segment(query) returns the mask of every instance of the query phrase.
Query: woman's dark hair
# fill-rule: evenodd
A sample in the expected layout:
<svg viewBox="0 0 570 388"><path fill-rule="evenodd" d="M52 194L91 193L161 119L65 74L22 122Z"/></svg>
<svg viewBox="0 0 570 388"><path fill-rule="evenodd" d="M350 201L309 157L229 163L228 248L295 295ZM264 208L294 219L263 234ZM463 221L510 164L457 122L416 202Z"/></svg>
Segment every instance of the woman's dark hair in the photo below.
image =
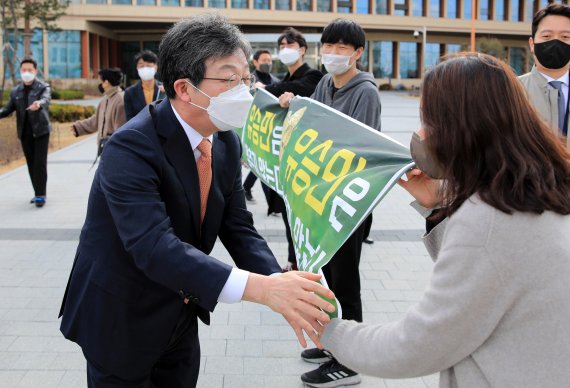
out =
<svg viewBox="0 0 570 388"><path fill-rule="evenodd" d="M489 55L474 53L461 53L447 57L425 75L421 98L421 117L426 136L427 149L443 167L444 182L443 193L446 203L445 215L451 215L473 194L478 193L484 202L508 214L517 211L539 213L550 210L560 214L570 214L570 154L563 143L541 119L529 100L523 87L507 64Z"/></svg>
<svg viewBox="0 0 570 388"><path fill-rule="evenodd" d="M338 18L334 20L325 27L322 33L321 39L321 43L325 44L326 43L332 44L341 43L352 45L355 50L361 47L364 48L366 42L365 33L361 26L352 20Z"/></svg>
<svg viewBox="0 0 570 388"><path fill-rule="evenodd" d="M138 61L142 59L144 62L156 64L158 63L158 59L157 55L153 52L149 50L143 50L135 55L134 60L135 65L137 65Z"/></svg>
<svg viewBox="0 0 570 388"><path fill-rule="evenodd" d="M570 19L570 8L567 4L551 3L546 7L539 10L534 16L532 22L531 35L534 40L540 22L547 16L556 15L560 16L564 16Z"/></svg>
<svg viewBox="0 0 570 388"><path fill-rule="evenodd" d="M298 43L300 47L305 47L307 50L308 46L304 37L301 32L300 32L294 28L290 27L286 28L279 37L277 41L278 48L284 38L288 43L292 43L296 42Z"/></svg>
<svg viewBox="0 0 570 388"><path fill-rule="evenodd" d="M99 70L98 74L100 77L102 81L107 81L113 86L119 86L122 80L122 75L121 69L117 68L106 68L104 69Z"/></svg>
<svg viewBox="0 0 570 388"><path fill-rule="evenodd" d="M260 49L255 52L253 56L253 60L258 61L261 55L263 54L267 54L271 56L271 52L269 50L265 49Z"/></svg>

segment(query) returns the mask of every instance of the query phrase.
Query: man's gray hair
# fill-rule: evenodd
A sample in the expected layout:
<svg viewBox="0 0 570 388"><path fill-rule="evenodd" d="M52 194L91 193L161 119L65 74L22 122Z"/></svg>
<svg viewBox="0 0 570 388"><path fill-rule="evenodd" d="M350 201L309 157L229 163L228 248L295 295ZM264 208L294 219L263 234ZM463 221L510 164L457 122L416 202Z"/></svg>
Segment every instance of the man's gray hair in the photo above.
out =
<svg viewBox="0 0 570 388"><path fill-rule="evenodd" d="M189 18L183 19L170 28L163 37L159 47L159 56L158 67L164 86L166 94L169 98L175 98L174 81L187 78L197 86L204 78L206 70L206 62L211 59L217 59L229 56L241 50L248 59L251 51L249 43L239 28L229 22L227 18L215 13L208 13Z"/></svg>

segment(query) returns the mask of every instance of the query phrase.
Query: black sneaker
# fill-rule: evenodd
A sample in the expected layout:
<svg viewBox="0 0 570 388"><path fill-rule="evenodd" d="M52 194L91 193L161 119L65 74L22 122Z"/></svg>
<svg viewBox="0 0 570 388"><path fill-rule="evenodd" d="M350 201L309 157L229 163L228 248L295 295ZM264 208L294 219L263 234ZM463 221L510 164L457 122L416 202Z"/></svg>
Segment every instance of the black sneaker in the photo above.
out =
<svg viewBox="0 0 570 388"><path fill-rule="evenodd" d="M319 367L318 369L305 373L301 376L301 380L307 385L311 387L317 387L329 388L341 386L359 384L361 381L359 374L340 364L334 359L334 358Z"/></svg>
<svg viewBox="0 0 570 388"><path fill-rule="evenodd" d="M309 348L311 349L304 350L301 354L302 359L307 362L312 363L321 364L329 361L332 359L332 355L328 351L315 348ZM293 269L288 269L291 270Z"/></svg>
<svg viewBox="0 0 570 388"><path fill-rule="evenodd" d="M252 195L251 191L247 190L245 190L245 196L246 200L251 202L255 201Z"/></svg>
<svg viewBox="0 0 570 388"><path fill-rule="evenodd" d="M39 207L43 207L45 205L46 201L45 197L35 197L35 206L41 208Z"/></svg>

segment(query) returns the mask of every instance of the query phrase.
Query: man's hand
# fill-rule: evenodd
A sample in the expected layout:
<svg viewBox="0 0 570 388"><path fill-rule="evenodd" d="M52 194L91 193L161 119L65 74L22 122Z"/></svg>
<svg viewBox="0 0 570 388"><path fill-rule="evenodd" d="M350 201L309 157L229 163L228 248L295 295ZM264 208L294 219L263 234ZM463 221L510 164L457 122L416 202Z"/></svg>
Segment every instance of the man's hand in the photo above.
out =
<svg viewBox="0 0 570 388"><path fill-rule="evenodd" d="M71 125L69 129L70 133L74 135L72 136L78 137L78 133L75 127L73 126L75 125Z"/></svg>
<svg viewBox="0 0 570 388"><path fill-rule="evenodd" d="M330 312L334 311L334 306L316 294L319 294L330 299L334 298L334 293L317 282L321 277L321 275L305 272L291 271L278 276L269 277L250 273L242 299L266 305L276 312L282 314L295 332L300 343L303 347L307 346L303 331L307 334L317 347L322 348L319 338L323 331L325 326L330 320L329 316L320 309Z"/></svg>
<svg viewBox="0 0 570 388"><path fill-rule="evenodd" d="M34 101L31 105L26 108L28 110L32 111L36 111L40 109L41 109L41 105L39 101Z"/></svg>
<svg viewBox="0 0 570 388"><path fill-rule="evenodd" d="M407 181L403 179L398 180L398 184L408 191L418 202L422 206L429 209L433 209L441 204L443 200L441 190L442 181L440 180L432 179L420 170L415 168L406 173Z"/></svg>
<svg viewBox="0 0 570 388"><path fill-rule="evenodd" d="M282 108L288 108L290 104L290 102L295 96L293 93L289 92L284 92L279 98L279 103Z"/></svg>

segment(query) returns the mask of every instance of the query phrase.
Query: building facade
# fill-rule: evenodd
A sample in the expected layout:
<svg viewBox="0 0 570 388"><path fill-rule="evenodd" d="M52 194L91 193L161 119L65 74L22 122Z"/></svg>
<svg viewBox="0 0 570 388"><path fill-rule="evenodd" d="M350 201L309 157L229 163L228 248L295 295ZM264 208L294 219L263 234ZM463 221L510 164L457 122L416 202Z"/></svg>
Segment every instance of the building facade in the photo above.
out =
<svg viewBox="0 0 570 388"><path fill-rule="evenodd" d="M57 21L60 31L33 30L32 50L46 79L75 80L97 78L98 69L109 67L121 67L131 79L137 78L133 60L134 55L144 48L157 52L161 37L171 24L181 18L205 12L219 12L227 16L246 33L254 49L267 48L275 54L274 72L278 74L287 70L278 60L276 40L285 27L292 26L305 33L309 46L305 60L313 67L318 67L320 31L328 22L339 17L349 18L358 22L366 30L367 46L361 62L362 67L373 73L379 84L386 83L418 86L424 70L437 63L441 55L469 48L473 8L472 1L476 1L474 22L477 39L490 37L498 39L505 48L506 60L518 74L526 72L531 65L528 47L532 17L537 10L547 5L547 0L71 0L67 13Z"/></svg>

